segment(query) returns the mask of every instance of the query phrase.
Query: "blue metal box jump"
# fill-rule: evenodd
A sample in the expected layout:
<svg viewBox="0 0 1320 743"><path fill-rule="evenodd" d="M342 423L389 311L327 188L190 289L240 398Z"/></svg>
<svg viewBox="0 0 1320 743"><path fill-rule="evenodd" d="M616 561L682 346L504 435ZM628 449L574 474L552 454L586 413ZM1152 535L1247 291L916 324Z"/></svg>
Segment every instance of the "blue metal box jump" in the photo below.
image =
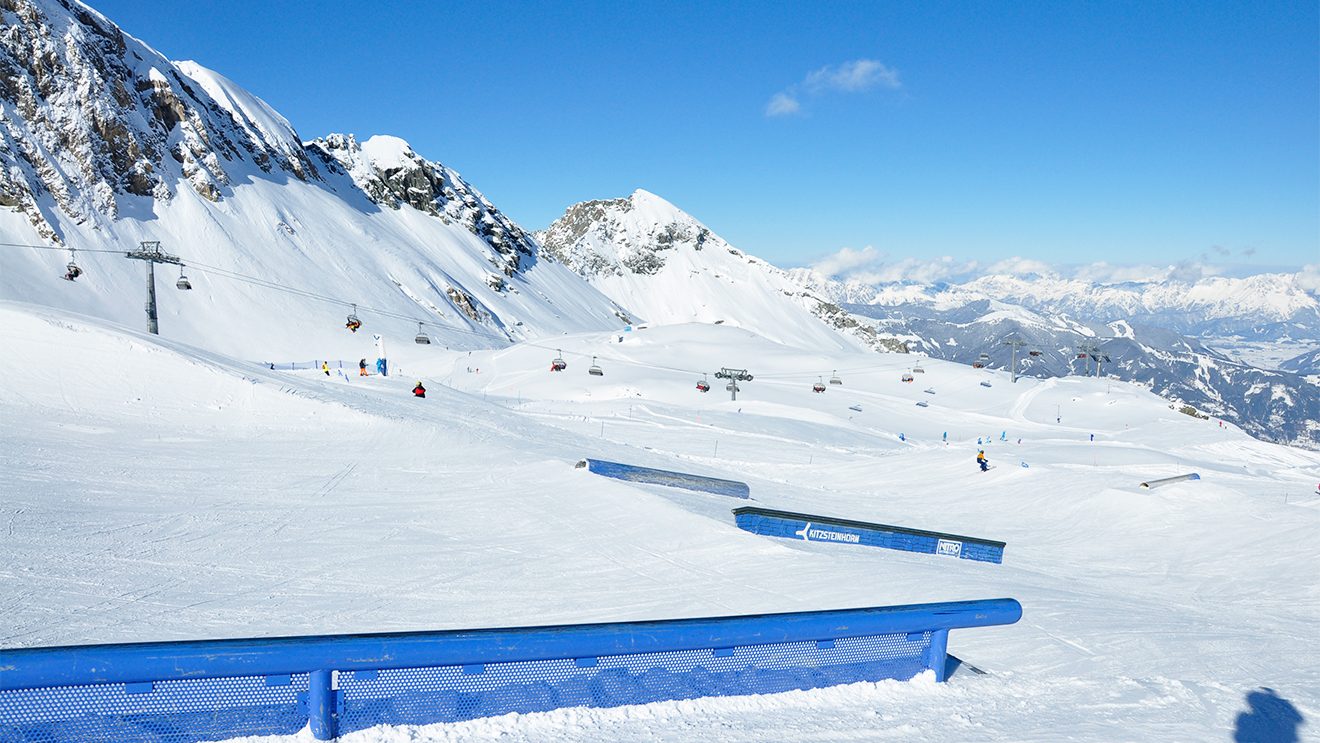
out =
<svg viewBox="0 0 1320 743"><path fill-rule="evenodd" d="M746 483L693 474L637 466L594 459L588 459L578 462L578 468L585 467L591 472L602 476L629 481L654 484L745 499L750 499L750 488Z"/></svg>
<svg viewBox="0 0 1320 743"><path fill-rule="evenodd" d="M743 507L734 510L736 525L742 529L756 534L808 541L853 544L922 553L944 555L985 562L1002 563L1005 542L883 524L857 521L824 516L781 511L756 507Z"/></svg>

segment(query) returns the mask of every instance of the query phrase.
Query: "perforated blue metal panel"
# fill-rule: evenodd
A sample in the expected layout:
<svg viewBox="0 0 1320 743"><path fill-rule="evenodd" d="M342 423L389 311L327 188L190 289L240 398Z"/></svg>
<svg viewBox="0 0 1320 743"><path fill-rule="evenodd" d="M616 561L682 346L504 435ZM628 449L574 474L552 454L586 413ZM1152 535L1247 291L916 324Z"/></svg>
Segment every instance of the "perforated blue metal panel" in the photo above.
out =
<svg viewBox="0 0 1320 743"><path fill-rule="evenodd" d="M386 670L361 679L361 674L339 674L339 688L343 698L339 732L348 732L382 724L415 724L458 721L513 712L525 713L572 706L605 707L708 696L770 693L889 678L908 679L925 669L931 632L840 639L829 643L795 642L711 650L697 650L527 662L497 663L475 668L456 666Z"/></svg>
<svg viewBox="0 0 1320 743"><path fill-rule="evenodd" d="M745 616L535 627L6 649L0 667L0 743L83 741L199 741L247 735L292 734L311 722L311 734L319 739L383 723L429 723L572 706L603 707L715 695L768 693L887 678L907 679L929 667L941 680L948 629L1013 623L1021 616L1021 605L1010 598L977 601Z"/></svg>
<svg viewBox="0 0 1320 743"><path fill-rule="evenodd" d="M266 676L163 681L141 684L103 684L0 691L0 743L66 743L70 741L163 741L180 743L231 738L240 735L292 734L307 725L307 714L298 697L307 691L307 674L296 674L268 681Z"/></svg>

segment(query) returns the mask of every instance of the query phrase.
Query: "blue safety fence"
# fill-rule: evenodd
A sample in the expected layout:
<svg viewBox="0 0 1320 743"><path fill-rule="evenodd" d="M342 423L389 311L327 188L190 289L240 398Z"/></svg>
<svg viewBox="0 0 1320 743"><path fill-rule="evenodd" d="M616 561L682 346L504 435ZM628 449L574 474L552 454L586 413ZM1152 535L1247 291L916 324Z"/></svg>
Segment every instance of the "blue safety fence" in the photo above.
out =
<svg viewBox="0 0 1320 743"><path fill-rule="evenodd" d="M732 617L521 628L13 649L0 651L0 742L103 741L198 741L249 735L293 734L306 725L319 741L380 724L426 724L576 706L604 707L711 696L770 693L887 678L907 679L928 669L944 681L949 629L1016 623L1023 612L1017 600L1004 599Z"/></svg>
<svg viewBox="0 0 1320 743"><path fill-rule="evenodd" d="M737 527L753 533L805 541L850 544L949 556L984 562L1002 563L1005 543L987 539L816 515L796 513L755 507L744 507L733 510Z"/></svg>
<svg viewBox="0 0 1320 743"><path fill-rule="evenodd" d="M594 459L587 459L579 462L577 467L586 467L590 472L607 477L629 481L661 485L746 499L750 499L750 488L746 483L693 474L637 466Z"/></svg>

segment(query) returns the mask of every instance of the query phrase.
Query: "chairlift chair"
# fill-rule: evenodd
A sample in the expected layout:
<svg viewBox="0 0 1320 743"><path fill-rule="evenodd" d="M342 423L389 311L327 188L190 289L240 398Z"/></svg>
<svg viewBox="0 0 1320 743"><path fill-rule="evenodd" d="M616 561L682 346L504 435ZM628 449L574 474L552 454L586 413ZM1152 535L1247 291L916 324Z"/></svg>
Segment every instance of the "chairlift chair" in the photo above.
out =
<svg viewBox="0 0 1320 743"><path fill-rule="evenodd" d="M557 372L565 370L568 366L562 357L562 352L557 348L557 355L552 361L550 369L553 372Z"/></svg>
<svg viewBox="0 0 1320 743"><path fill-rule="evenodd" d="M710 385L707 380L707 375L703 373L703 379L698 381L696 385L696 389L703 393L707 393L710 389Z"/></svg>
<svg viewBox="0 0 1320 743"><path fill-rule="evenodd" d="M924 408L929 407L929 403L925 400L921 400L916 403L916 406Z"/></svg>
<svg viewBox="0 0 1320 743"><path fill-rule="evenodd" d="M429 345L431 342L430 338L423 331L423 322L418 322L418 332L415 338L415 343L425 345Z"/></svg>
<svg viewBox="0 0 1320 743"><path fill-rule="evenodd" d="M356 304L353 304L351 313L347 317L345 327L352 332L356 333L358 329L363 325L356 315Z"/></svg>
<svg viewBox="0 0 1320 743"><path fill-rule="evenodd" d="M976 369L980 369L985 367L984 363L978 360L978 361L973 362L972 367Z"/></svg>
<svg viewBox="0 0 1320 743"><path fill-rule="evenodd" d="M70 249L70 259L66 269L66 274L62 278L71 282L74 281L83 274L83 270L76 264L76 258L74 249Z"/></svg>
<svg viewBox="0 0 1320 743"><path fill-rule="evenodd" d="M592 356L592 364L588 371L589 375L596 376L603 376L603 370L596 363L596 356Z"/></svg>
<svg viewBox="0 0 1320 743"><path fill-rule="evenodd" d="M988 388L992 386L992 384L988 381L982 381L981 380L980 385Z"/></svg>
<svg viewBox="0 0 1320 743"><path fill-rule="evenodd" d="M1030 356L1034 357L1038 357L1042 355L1042 352L1038 350L1031 350L1028 352Z"/></svg>
<svg viewBox="0 0 1320 743"><path fill-rule="evenodd" d="M1087 359L1087 354L1083 352L1078 354L1076 359L1083 360Z"/></svg>
<svg viewBox="0 0 1320 743"><path fill-rule="evenodd" d="M909 383L914 381L914 377L911 373L906 373L902 375L901 380L902 382Z"/></svg>
<svg viewBox="0 0 1320 743"><path fill-rule="evenodd" d="M912 373L917 374L924 374L925 372L924 367L917 365L912 368Z"/></svg>
<svg viewBox="0 0 1320 743"><path fill-rule="evenodd" d="M183 264L180 264L180 274L178 279L176 282L176 288L180 290L191 290L192 287L190 282L183 272Z"/></svg>
<svg viewBox="0 0 1320 743"><path fill-rule="evenodd" d="M818 382L814 383L812 387L813 392L818 393L823 393L827 390L823 380L818 379Z"/></svg>
<svg viewBox="0 0 1320 743"><path fill-rule="evenodd" d="M829 382L832 385L842 385L842 380L838 377L836 369L832 374L832 376Z"/></svg>

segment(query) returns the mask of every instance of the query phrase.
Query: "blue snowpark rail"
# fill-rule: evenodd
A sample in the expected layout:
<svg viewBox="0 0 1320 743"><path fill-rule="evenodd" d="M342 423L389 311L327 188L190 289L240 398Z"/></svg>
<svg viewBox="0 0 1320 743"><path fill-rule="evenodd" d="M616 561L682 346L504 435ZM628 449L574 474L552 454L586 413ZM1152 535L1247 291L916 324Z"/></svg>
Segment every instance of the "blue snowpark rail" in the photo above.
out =
<svg viewBox="0 0 1320 743"><path fill-rule="evenodd" d="M586 459L578 463L578 467L586 467L591 472L602 476L629 481L661 485L745 499L750 499L750 488L746 483L687 473L643 467L595 459Z"/></svg>
<svg viewBox="0 0 1320 743"><path fill-rule="evenodd" d="M1005 542L883 524L849 520L826 516L796 513L755 507L743 507L733 510L736 525L743 530L758 534L812 542L823 542L867 546L922 553L943 555L984 562L1002 563Z"/></svg>
<svg viewBox="0 0 1320 743"><path fill-rule="evenodd" d="M908 679L928 669L944 681L949 630L1015 623L1023 612L1017 600L1002 599L745 616L518 628L10 649L0 651L0 740L6 743L98 740L183 742L251 735L294 734L307 725L317 741L380 724L426 724L569 707L605 707L712 696L772 693L883 679Z"/></svg>

